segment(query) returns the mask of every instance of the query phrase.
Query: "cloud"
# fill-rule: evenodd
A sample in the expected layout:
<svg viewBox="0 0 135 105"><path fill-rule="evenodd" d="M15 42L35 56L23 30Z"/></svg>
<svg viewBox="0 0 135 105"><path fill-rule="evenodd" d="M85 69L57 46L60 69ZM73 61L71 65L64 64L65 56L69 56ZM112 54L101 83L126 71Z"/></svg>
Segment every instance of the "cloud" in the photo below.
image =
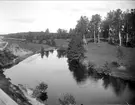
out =
<svg viewBox="0 0 135 105"><path fill-rule="evenodd" d="M73 12L80 12L82 10L80 9L74 8L70 10Z"/></svg>
<svg viewBox="0 0 135 105"><path fill-rule="evenodd" d="M98 12L96 11L105 12L109 10L106 8L100 7L94 8L88 7L87 10L93 11Z"/></svg>
<svg viewBox="0 0 135 105"><path fill-rule="evenodd" d="M24 23L32 23L37 19L31 18L14 18L12 19L9 20L13 22Z"/></svg>

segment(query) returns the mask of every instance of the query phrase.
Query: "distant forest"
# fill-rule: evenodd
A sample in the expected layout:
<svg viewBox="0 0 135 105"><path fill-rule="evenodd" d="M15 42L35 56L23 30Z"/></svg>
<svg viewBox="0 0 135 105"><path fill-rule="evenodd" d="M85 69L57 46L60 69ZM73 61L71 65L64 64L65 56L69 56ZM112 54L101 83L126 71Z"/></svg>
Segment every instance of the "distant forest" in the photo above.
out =
<svg viewBox="0 0 135 105"><path fill-rule="evenodd" d="M86 37L91 39L91 42L93 42L97 43L101 41L106 41L111 44L122 46L133 47L135 46L135 9L134 9L123 11L121 9L117 9L115 10L109 11L104 19L102 21L100 14L98 14L92 15L91 19L90 19L86 16L81 16L76 25L75 28L70 28L70 30L68 31L64 29L61 29L59 28L56 33L53 33L49 32L49 29L47 29L43 32L27 32L17 33L5 35L7 37L17 38L24 39L29 42L40 43L44 43L44 45L47 41L57 39L70 39L73 35L78 34Z"/></svg>

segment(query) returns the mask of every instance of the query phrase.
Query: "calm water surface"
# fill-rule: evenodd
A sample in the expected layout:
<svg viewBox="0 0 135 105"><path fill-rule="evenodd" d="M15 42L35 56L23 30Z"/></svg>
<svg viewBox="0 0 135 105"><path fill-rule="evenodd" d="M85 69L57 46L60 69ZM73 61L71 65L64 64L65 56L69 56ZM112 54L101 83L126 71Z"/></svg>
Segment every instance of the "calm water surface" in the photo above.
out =
<svg viewBox="0 0 135 105"><path fill-rule="evenodd" d="M58 53L56 50L49 52L47 52L45 56L38 54L36 54L26 59L17 65L5 71L5 73L6 77L10 78L12 83L17 85L18 84L28 85L28 86L33 88L41 82L43 81L48 84L47 94L48 96L47 103L51 105L55 105L58 104L58 98L64 93L71 93L75 98L77 103L80 104L88 105L93 104L115 104L117 103L122 104L122 103L126 104L126 102L130 103L134 103L135 97L135 88L132 82L128 82L123 80L105 76L99 76L98 74L94 73L89 73L85 70L73 62L73 63L69 64L66 57L64 57L64 52L60 51Z"/></svg>

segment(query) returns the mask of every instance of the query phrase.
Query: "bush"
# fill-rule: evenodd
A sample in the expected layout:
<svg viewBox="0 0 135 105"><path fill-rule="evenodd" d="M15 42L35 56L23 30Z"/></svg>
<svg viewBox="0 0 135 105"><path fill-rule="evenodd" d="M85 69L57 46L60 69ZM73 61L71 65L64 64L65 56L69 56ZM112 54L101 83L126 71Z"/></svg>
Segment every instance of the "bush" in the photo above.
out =
<svg viewBox="0 0 135 105"><path fill-rule="evenodd" d="M36 98L40 97L41 93L45 93L45 92L48 87L48 85L43 82L42 82L37 86L36 87L33 92L32 96Z"/></svg>
<svg viewBox="0 0 135 105"><path fill-rule="evenodd" d="M4 66L11 62L12 60L16 58L16 56L12 54L9 50L3 50L5 51L0 51L0 65L1 69L3 65Z"/></svg>
<svg viewBox="0 0 135 105"><path fill-rule="evenodd" d="M61 98L59 98L60 105L75 105L76 103L75 99L72 95L67 93L68 94L64 94Z"/></svg>

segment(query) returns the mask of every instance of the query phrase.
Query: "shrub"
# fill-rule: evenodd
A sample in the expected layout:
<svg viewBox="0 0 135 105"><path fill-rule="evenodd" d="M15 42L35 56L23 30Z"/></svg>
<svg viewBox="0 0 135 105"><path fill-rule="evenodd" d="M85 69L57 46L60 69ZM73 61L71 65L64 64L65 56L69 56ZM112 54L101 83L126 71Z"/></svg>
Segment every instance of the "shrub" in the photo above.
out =
<svg viewBox="0 0 135 105"><path fill-rule="evenodd" d="M39 97L40 97L41 93L44 93L48 87L48 85L43 82L42 82L37 86L36 87L33 91L33 92L32 96L36 98Z"/></svg>
<svg viewBox="0 0 135 105"><path fill-rule="evenodd" d="M60 99L59 97L59 103L62 105L75 105L76 103L75 99L72 95L67 93L68 94L64 94Z"/></svg>

